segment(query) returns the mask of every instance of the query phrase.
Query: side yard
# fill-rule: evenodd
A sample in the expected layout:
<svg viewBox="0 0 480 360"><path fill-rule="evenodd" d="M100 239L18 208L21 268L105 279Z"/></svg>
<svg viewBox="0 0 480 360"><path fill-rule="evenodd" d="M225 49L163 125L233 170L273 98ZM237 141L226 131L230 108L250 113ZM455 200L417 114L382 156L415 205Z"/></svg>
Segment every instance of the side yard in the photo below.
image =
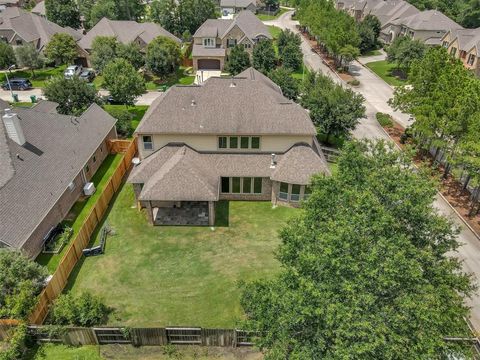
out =
<svg viewBox="0 0 480 360"><path fill-rule="evenodd" d="M273 254L279 243L278 232L284 223L300 210L282 207L272 209L271 202L220 202L217 208L217 227L153 227L148 224L144 213L137 210L132 186L128 184L123 186L105 220L115 233L108 238L104 255L81 260L70 277L69 290L79 294L85 289L103 297L107 305L113 308L107 324L146 326L186 325L208 327L234 327L242 313L239 302L240 291L237 284L239 280L250 280L275 274L280 267ZM98 236L93 240L99 242Z"/></svg>

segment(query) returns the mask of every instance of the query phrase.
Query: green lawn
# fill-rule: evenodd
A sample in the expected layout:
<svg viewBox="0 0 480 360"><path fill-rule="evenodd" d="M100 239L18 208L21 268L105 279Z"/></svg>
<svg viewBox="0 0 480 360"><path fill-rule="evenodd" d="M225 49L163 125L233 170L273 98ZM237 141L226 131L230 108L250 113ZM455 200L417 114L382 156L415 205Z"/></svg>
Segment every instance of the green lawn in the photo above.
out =
<svg viewBox="0 0 480 360"><path fill-rule="evenodd" d="M145 214L136 208L132 186L126 183L117 197L106 220L116 234L108 237L105 255L81 259L70 278L69 289L75 293L87 290L103 297L108 305L114 309L108 320L109 325L146 326L180 325L210 327L233 327L242 314L239 302L240 291L237 286L237 280L250 280L271 276L279 270L279 264L272 254L279 244L278 231L286 221L301 210L283 207L272 208L271 202L221 202L217 208L217 227L155 227L148 224ZM98 233L94 241L99 242Z"/></svg>
<svg viewBox="0 0 480 360"><path fill-rule="evenodd" d="M43 344L41 345L37 345L30 349L24 358L26 360L101 360L105 358L100 356L100 348L97 346L90 346L74 347L57 344Z"/></svg>
<svg viewBox="0 0 480 360"><path fill-rule="evenodd" d="M276 16L263 14L257 14L257 16L260 20L265 21L272 20L276 19L289 10L283 8L282 7Z"/></svg>
<svg viewBox="0 0 480 360"><path fill-rule="evenodd" d="M127 109L130 113L134 115L134 116L131 122L134 130L136 128L143 117L149 106L145 105L136 105L134 106L128 106ZM110 110L117 109L126 109L125 105L110 105L108 104L103 106L104 110L105 110L110 113Z"/></svg>
<svg viewBox="0 0 480 360"><path fill-rule="evenodd" d="M60 66L60 67L35 70L35 77L32 77L32 71L17 70L19 71L12 71L12 74L8 74L10 78L26 78L30 80L33 87L37 87L42 88L45 86L45 82L54 76L62 76L66 66ZM5 82L6 78L5 73L0 73L0 82Z"/></svg>
<svg viewBox="0 0 480 360"><path fill-rule="evenodd" d="M72 240L81 227L81 226L93 207L97 200L101 195L110 178L123 157L122 153L113 155L108 155L91 180L94 183L97 190L92 196L83 201L79 200L73 205L67 218L64 222L67 225L73 228L74 232L70 239ZM46 254L42 253L36 258L36 262L47 267L50 273L54 272L67 249L69 245L67 243L59 254Z"/></svg>
<svg viewBox="0 0 480 360"><path fill-rule="evenodd" d="M383 54L377 49L373 49L375 50L371 50L361 55L361 56L365 57L370 56L375 56Z"/></svg>
<svg viewBox="0 0 480 360"><path fill-rule="evenodd" d="M148 90L158 90L162 86L167 85L165 86L170 87L176 84L185 85L190 85L194 83L195 76L185 73L190 69L183 67L179 67L174 75L167 77L167 79L161 79L155 76L151 76L146 74L144 75L146 88ZM103 82L103 75L98 75L93 82L95 85L96 89L101 89Z"/></svg>
<svg viewBox="0 0 480 360"><path fill-rule="evenodd" d="M392 70L395 70L396 65L388 62L385 60L381 60L383 61L378 61L365 64L369 68L385 81L389 84L393 86L399 86L407 84L407 80L400 79L392 74Z"/></svg>
<svg viewBox="0 0 480 360"><path fill-rule="evenodd" d="M304 75L308 70L304 63L299 69L295 70L292 74L292 77L298 80L303 80Z"/></svg>

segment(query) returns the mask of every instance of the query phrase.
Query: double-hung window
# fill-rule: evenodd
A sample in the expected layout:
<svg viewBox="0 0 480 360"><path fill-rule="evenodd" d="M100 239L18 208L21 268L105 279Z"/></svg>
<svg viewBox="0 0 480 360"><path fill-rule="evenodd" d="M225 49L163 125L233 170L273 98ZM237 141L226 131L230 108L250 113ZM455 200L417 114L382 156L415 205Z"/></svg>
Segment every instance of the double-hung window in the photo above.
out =
<svg viewBox="0 0 480 360"><path fill-rule="evenodd" d="M288 200L288 196L289 188L288 190L289 186L288 183L282 183L284 182L280 183L280 187L279 198L283 200Z"/></svg>
<svg viewBox="0 0 480 360"><path fill-rule="evenodd" d="M253 149L260 149L260 137L256 136L218 136L218 149L246 149L244 150Z"/></svg>
<svg viewBox="0 0 480 360"><path fill-rule="evenodd" d="M216 38L203 38L203 46L206 47L214 47L216 46L215 39Z"/></svg>
<svg viewBox="0 0 480 360"><path fill-rule="evenodd" d="M227 39L227 47L230 48L235 47L237 44L237 40L235 39Z"/></svg>
<svg viewBox="0 0 480 360"><path fill-rule="evenodd" d="M452 47L450 51L450 55L455 56L456 54L457 48L453 47Z"/></svg>
<svg viewBox="0 0 480 360"><path fill-rule="evenodd" d="M151 135L145 135L141 137L143 138L142 139L144 150L153 150L153 140Z"/></svg>
<svg viewBox="0 0 480 360"><path fill-rule="evenodd" d="M226 194L262 194L262 177L221 177L221 193Z"/></svg>
<svg viewBox="0 0 480 360"><path fill-rule="evenodd" d="M221 149L226 149L227 147L227 138L226 136L222 136L218 138L218 148Z"/></svg>
<svg viewBox="0 0 480 360"><path fill-rule="evenodd" d="M468 65L472 66L474 63L475 59L475 55L473 54L469 54L468 59L467 61Z"/></svg>
<svg viewBox="0 0 480 360"><path fill-rule="evenodd" d="M290 199L291 201L298 202L300 199L300 185L294 184L292 184L291 188L291 192Z"/></svg>

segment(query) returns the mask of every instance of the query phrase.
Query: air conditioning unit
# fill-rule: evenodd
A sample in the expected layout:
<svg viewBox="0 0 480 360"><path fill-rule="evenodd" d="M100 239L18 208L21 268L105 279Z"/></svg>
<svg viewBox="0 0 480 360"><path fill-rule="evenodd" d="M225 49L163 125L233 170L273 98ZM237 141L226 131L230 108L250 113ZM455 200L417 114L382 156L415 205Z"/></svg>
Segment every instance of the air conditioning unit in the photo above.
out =
<svg viewBox="0 0 480 360"><path fill-rule="evenodd" d="M84 185L83 190L85 196L90 196L94 194L96 190L95 186L93 182L89 182Z"/></svg>

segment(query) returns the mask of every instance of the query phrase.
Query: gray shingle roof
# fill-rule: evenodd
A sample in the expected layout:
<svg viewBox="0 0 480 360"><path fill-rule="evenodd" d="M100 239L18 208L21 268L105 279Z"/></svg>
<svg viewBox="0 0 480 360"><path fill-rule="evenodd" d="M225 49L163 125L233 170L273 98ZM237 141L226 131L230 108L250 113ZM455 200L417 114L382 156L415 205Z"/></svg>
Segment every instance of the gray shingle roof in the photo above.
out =
<svg viewBox="0 0 480 360"><path fill-rule="evenodd" d="M306 135L315 135L316 131L306 110L294 102L286 98L280 93L265 82L256 70L252 70L257 74L254 79L240 78L223 78L213 77L207 80L203 85L191 86L173 86L161 97L155 100L143 118L137 129L137 133L142 134L253 134L263 135L271 134Z"/></svg>
<svg viewBox="0 0 480 360"><path fill-rule="evenodd" d="M0 241L15 248L21 248L30 235L54 205L91 156L114 126L116 120L94 103L79 118L53 113L37 111L33 109L17 108L13 111L18 115L27 143L22 147L10 139L6 139L7 147L1 146L1 140L5 138L3 122L0 123L0 160L9 155L15 171L12 177L0 187ZM4 172L5 162L0 162L2 167L0 173Z"/></svg>
<svg viewBox="0 0 480 360"><path fill-rule="evenodd" d="M57 108L59 105L58 103L51 101L43 100L35 104L32 108L32 110L41 112L50 113L57 113Z"/></svg>
<svg viewBox="0 0 480 360"><path fill-rule="evenodd" d="M405 17L402 17L392 22L392 23L406 26L411 29L416 30L426 30L435 31L440 30L447 31L450 29L459 29L464 28L442 13L436 10L426 10L428 11L423 11L416 14Z"/></svg>
<svg viewBox="0 0 480 360"><path fill-rule="evenodd" d="M328 166L323 158L319 156L306 144L298 144L283 154L276 155L277 164L275 168L271 168L271 155L258 153L200 153L183 144L168 144L145 159L133 169L127 182L144 184L139 199L144 200L179 201L215 201L219 199L219 183L221 177L269 177L273 180L282 181L303 185L309 184L311 176L318 173L329 174Z"/></svg>
<svg viewBox="0 0 480 360"><path fill-rule="evenodd" d="M221 0L220 2L220 6L223 7L236 7L245 8L252 4L256 6L256 0Z"/></svg>
<svg viewBox="0 0 480 360"><path fill-rule="evenodd" d="M477 49L480 49L480 28L474 29L450 29L452 41L457 38L459 46L459 49L465 51L470 51L472 48L477 47Z"/></svg>
<svg viewBox="0 0 480 360"><path fill-rule="evenodd" d="M5 29L12 30L27 42L38 42L37 49L42 49L50 40L53 35L57 33L66 33L71 35L77 41L82 37L81 33L71 28L67 27L64 28L40 16L15 7L9 7L0 13L0 30Z"/></svg>
<svg viewBox="0 0 480 360"><path fill-rule="evenodd" d="M44 16L46 16L45 2L44 1L40 1L33 7L31 11L36 14Z"/></svg>
<svg viewBox="0 0 480 360"><path fill-rule="evenodd" d="M205 21L195 33L193 38L216 37L223 38L234 26L238 26L248 38L252 40L259 36L271 39L272 37L266 25L256 16L250 10L243 10L233 19L209 19Z"/></svg>
<svg viewBox="0 0 480 360"><path fill-rule="evenodd" d="M208 48L201 45L193 45L192 54L193 57L203 57L207 56L216 57L224 57L225 55L225 49L223 48Z"/></svg>
<svg viewBox="0 0 480 360"><path fill-rule="evenodd" d="M86 34L78 44L82 49L91 49L93 41L97 36L111 36L116 38L120 42L126 44L135 40L139 37L147 44L157 37L162 36L168 37L180 44L181 40L157 24L148 22L142 23L138 23L134 21L110 20L104 17Z"/></svg>

